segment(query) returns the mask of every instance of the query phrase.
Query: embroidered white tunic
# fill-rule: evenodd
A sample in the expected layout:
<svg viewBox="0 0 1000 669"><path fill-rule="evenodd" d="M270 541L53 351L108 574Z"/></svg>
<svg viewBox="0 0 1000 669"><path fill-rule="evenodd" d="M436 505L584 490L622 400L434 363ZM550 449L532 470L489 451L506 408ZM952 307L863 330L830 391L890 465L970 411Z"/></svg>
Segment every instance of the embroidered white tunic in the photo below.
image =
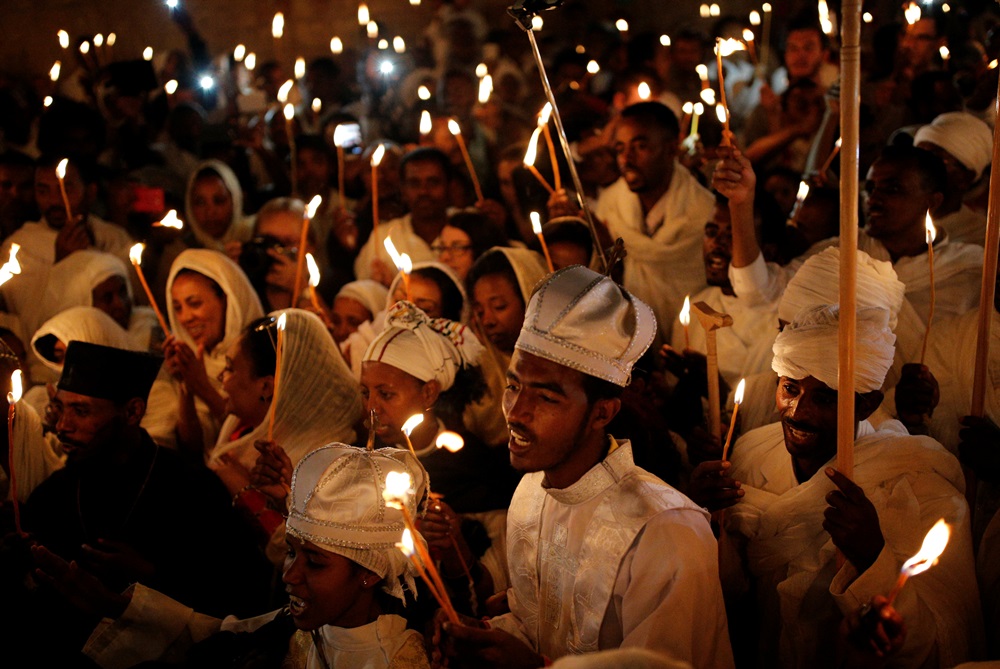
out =
<svg viewBox="0 0 1000 669"><path fill-rule="evenodd" d="M511 613L492 619L492 624L521 638L537 652L552 658L621 647L645 647L701 668L734 666L719 582L716 543L709 526L707 513L674 489L634 464L627 440L568 489L543 489L541 472L525 475L514 495L508 517L508 548L512 587L508 592Z"/></svg>

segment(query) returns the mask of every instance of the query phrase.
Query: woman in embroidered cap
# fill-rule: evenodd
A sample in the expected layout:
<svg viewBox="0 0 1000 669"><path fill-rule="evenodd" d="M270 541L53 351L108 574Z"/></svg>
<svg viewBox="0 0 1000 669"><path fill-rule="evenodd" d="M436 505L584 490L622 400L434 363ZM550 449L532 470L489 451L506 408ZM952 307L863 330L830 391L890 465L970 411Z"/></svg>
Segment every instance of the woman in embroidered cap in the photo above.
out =
<svg viewBox="0 0 1000 669"><path fill-rule="evenodd" d="M81 597L93 612L103 617L82 649L85 655L104 668L132 667L137 663L186 655L186 666L276 666L309 669L422 669L429 666L420 633L406 629L406 620L392 612L406 601L404 589L414 590L412 566L396 546L404 529L401 511L386 505L383 493L388 472L408 473L413 492L405 502L413 517L426 496L426 472L408 452L395 449L368 450L332 443L308 454L294 470L287 523L287 550L282 578L289 601L285 608L247 620L210 618L138 583L120 596L97 586L88 575L40 548L34 555L49 579L66 594Z"/></svg>
<svg viewBox="0 0 1000 669"><path fill-rule="evenodd" d="M456 600L478 602L506 587L505 512L517 480L505 450L490 448L465 430L461 418L467 405L481 396L486 388L478 364L483 347L468 327L445 319L431 319L411 302L398 302L387 314L385 328L369 346L363 357L361 383L366 409L374 415L374 432L380 443L407 446L402 425L416 415L423 419L408 437L414 450L429 473L434 489L448 501L435 500L421 529L442 560L444 576L454 578L457 589L468 589L470 577L475 584L476 599L463 592ZM455 453L436 446L439 436L446 431L459 432L465 445Z"/></svg>

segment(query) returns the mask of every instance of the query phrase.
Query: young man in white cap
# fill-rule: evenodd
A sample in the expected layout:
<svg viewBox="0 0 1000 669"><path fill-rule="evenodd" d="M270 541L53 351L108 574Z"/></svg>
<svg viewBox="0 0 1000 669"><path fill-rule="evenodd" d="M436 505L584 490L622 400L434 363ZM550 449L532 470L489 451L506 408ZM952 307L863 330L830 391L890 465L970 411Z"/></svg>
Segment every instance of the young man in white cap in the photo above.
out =
<svg viewBox="0 0 1000 669"><path fill-rule="evenodd" d="M621 647L646 647L701 668L733 666L717 568L717 548L704 511L674 489L633 464L630 443L616 441L605 429L620 407L619 393L629 382L632 366L654 340L655 322L651 309L606 277L577 265L552 274L532 296L507 374L503 405L511 435L509 448L512 465L526 473L513 498L508 517L508 556L513 587L508 591L509 613L490 620L490 630L471 625L446 627L460 655L475 658L479 666L540 667L549 659Z"/></svg>
<svg viewBox="0 0 1000 669"><path fill-rule="evenodd" d="M853 480L833 468L837 447L838 359L829 352L837 349L839 310L836 304L803 309L775 340L773 368L780 378L776 394L781 421L749 432L734 444L730 463L704 462L693 475L692 495L713 510L728 507L721 567L728 594L746 594L750 579L756 587L756 615L741 616L740 625L759 625L758 633L741 636L757 641L759 666L812 667L857 666L838 657L838 630L844 616L893 588L903 562L917 552L927 531L941 517L951 526L951 539L938 564L906 584L894 602L910 630L905 643L886 666L950 667L976 656L982 644L981 615L973 565L969 513L963 494L964 480L957 460L932 439L908 435L900 423L889 420L876 429L866 420L882 400L881 386L893 360L894 336L889 327L888 309L862 306L857 315L855 390L856 433ZM837 550L847 559L838 567Z"/></svg>

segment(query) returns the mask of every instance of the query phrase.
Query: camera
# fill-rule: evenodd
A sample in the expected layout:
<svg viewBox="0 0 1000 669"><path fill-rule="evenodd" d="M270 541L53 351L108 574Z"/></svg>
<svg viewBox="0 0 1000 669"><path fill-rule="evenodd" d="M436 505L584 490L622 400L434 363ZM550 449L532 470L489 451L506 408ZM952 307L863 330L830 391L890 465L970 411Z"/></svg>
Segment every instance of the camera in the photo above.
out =
<svg viewBox="0 0 1000 669"><path fill-rule="evenodd" d="M274 261L268 252L274 250L289 257L296 257L297 249L285 246L277 239L271 236L266 235L255 237L242 245L241 252L239 258L239 264L254 286L263 285L266 275Z"/></svg>

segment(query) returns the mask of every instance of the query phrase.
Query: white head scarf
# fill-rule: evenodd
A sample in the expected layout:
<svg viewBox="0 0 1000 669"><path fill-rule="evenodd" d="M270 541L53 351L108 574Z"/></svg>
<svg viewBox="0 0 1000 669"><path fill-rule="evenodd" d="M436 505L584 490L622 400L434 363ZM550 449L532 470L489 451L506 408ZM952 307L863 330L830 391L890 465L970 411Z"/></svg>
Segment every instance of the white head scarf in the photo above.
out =
<svg viewBox="0 0 1000 669"><path fill-rule="evenodd" d="M934 144L950 154L963 165L974 173L977 181L991 161L993 144L993 133L988 125L980 119L966 112L948 112L938 116L928 125L922 126L914 136L914 146L924 141Z"/></svg>
<svg viewBox="0 0 1000 669"><path fill-rule="evenodd" d="M221 251L225 249L225 244L230 241L247 242L253 235L253 218L243 216L243 196L240 184L233 170L223 162L216 160L208 160L198 164L189 177L185 195L186 222L190 227L198 243L205 248ZM193 214L192 199L194 183L205 172L213 172L218 175L231 195L233 206L230 224L221 238L217 239L208 234L197 222Z"/></svg>
<svg viewBox="0 0 1000 669"><path fill-rule="evenodd" d="M363 305L373 316L384 309L388 295L386 287L377 281L371 280L358 280L345 284L337 294L336 298L347 298L352 299Z"/></svg>
<svg viewBox="0 0 1000 669"><path fill-rule="evenodd" d="M353 442L355 435L353 427L361 417L363 408L359 387L324 325L314 314L298 309L289 309L271 314L276 317L282 313L286 316L277 404L275 408L274 440L284 449L293 463L297 463L310 451L333 441ZM236 455L247 467L253 467L258 454L253 447L254 441L266 439L268 428L267 420L237 440L230 441L230 437L239 424L239 419L229 415L221 430L219 438L209 457L210 464L218 462L223 454Z"/></svg>
<svg viewBox="0 0 1000 669"><path fill-rule="evenodd" d="M218 284L226 297L226 309L223 341L218 344L212 352L214 357L219 350L224 354L228 347L248 323L263 316L263 309L257 295L245 274L239 266L222 253L205 249L187 249L177 256L170 269L167 282L167 311L171 330L174 335L193 349L197 347L190 336L177 320L171 297L173 284L177 274L183 270L191 270L205 276ZM213 371L209 370L210 378Z"/></svg>
<svg viewBox="0 0 1000 669"><path fill-rule="evenodd" d="M837 303L839 298L840 247L830 247L806 260L787 285L778 306L778 318L789 323L804 309L817 305L827 305ZM857 303L859 307L885 307L890 311L889 323L890 329L895 330L906 287L898 278L891 263L874 259L863 251L857 250Z"/></svg>
<svg viewBox="0 0 1000 669"><path fill-rule="evenodd" d="M413 264L413 271L430 268L438 270L444 274L455 286L458 290L462 299L461 319L463 322L467 321L468 309L468 299L465 287L463 283L451 268L437 261L422 261ZM393 297L403 279L401 271L391 280L384 304L384 309L387 310L391 308L395 302Z"/></svg>
<svg viewBox="0 0 1000 669"><path fill-rule="evenodd" d="M445 319L429 319L425 313L410 302L402 301L395 304L387 314L385 329L374 339L365 352L363 360L382 362L408 373L424 382L434 379L440 383L442 392L451 387L458 371L465 367L476 365L484 348L468 326Z"/></svg>
<svg viewBox="0 0 1000 669"><path fill-rule="evenodd" d="M71 307L82 306L93 306L92 290L112 276L118 276L124 279L129 298L133 298L132 288L129 279L130 273L124 261L114 255L100 251L87 249L74 252L52 266L49 273L44 296L35 327L59 313Z"/></svg>
<svg viewBox="0 0 1000 669"><path fill-rule="evenodd" d="M141 350L132 345L126 331L106 313L94 307L82 306L65 310L46 321L35 333L30 343L37 357L48 367L58 372L62 370L62 364L54 361L46 355L54 343L53 338L67 345L72 341L81 341L126 350Z"/></svg>
<svg viewBox="0 0 1000 669"><path fill-rule="evenodd" d="M494 247L483 254L480 259L490 254L498 253L503 254L512 268L518 281L518 287L526 307L534 289L549 273L543 257L536 252L526 248L504 247Z"/></svg>
<svg viewBox="0 0 1000 669"><path fill-rule="evenodd" d="M383 496L387 475L391 472L410 475L412 492L405 501L410 517L416 518L427 498L428 484L426 472L417 459L405 450L386 448L371 451L338 443L332 443L312 451L299 462L292 477L286 533L331 552L346 557L383 578L383 591L405 602L401 576L412 593L416 593L412 565L395 544L400 541L405 527L401 511L386 504ZM423 541L418 534L413 541Z"/></svg>
<svg viewBox="0 0 1000 669"><path fill-rule="evenodd" d="M791 323L777 336L773 348L772 368L780 376L798 380L812 376L834 390L838 389L838 340L839 306L834 304L810 307L799 313ZM856 393L866 393L881 388L894 357L895 336L888 325L889 311L883 307L858 307L857 318L854 385Z"/></svg>

